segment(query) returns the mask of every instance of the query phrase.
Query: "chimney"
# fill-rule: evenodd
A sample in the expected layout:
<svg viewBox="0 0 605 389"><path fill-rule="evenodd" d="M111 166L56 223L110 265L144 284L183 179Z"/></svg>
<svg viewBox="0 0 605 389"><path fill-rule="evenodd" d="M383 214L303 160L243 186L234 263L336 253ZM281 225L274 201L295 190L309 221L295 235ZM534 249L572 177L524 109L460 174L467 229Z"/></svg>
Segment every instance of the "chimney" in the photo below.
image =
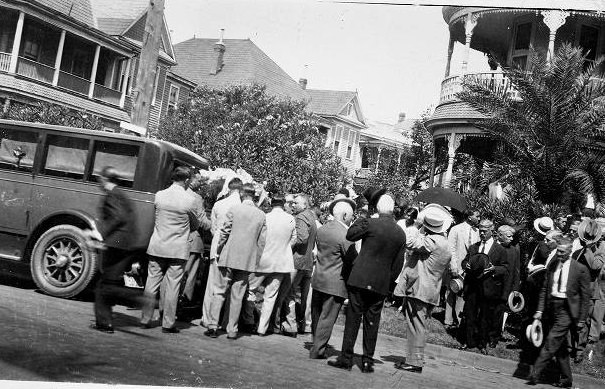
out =
<svg viewBox="0 0 605 389"><path fill-rule="evenodd" d="M400 114L399 112L398 123L404 122L403 121L405 120L406 116L407 115L403 112L401 112Z"/></svg>
<svg viewBox="0 0 605 389"><path fill-rule="evenodd" d="M302 89L305 90L307 87L307 82L308 82L306 78L300 78L299 80L299 84Z"/></svg>
<svg viewBox="0 0 605 389"><path fill-rule="evenodd" d="M219 71L220 72L223 66L223 58L225 50L225 46L223 42L224 29L220 29L220 37L219 41L215 43L214 48L215 57L215 61L211 70L210 74L216 75Z"/></svg>

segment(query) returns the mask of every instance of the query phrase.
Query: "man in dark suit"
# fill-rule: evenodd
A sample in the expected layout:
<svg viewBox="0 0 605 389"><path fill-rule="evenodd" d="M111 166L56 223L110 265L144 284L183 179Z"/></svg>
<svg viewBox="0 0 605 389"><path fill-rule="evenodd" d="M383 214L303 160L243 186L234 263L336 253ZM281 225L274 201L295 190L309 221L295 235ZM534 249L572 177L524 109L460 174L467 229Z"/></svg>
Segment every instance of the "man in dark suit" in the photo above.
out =
<svg viewBox="0 0 605 389"><path fill-rule="evenodd" d="M97 330L108 333L113 333L112 314L112 306L119 300L137 301L138 292L123 287L123 274L132 263L131 243L137 240L133 235L136 231L135 224L135 215L131 202L118 186L119 176L115 168L108 166L103 168L98 179L101 189L106 193L99 211L100 219L98 225L98 232L88 230L89 238L103 242L106 248L101 257L100 277L97 283L94 306L96 322L92 327Z"/></svg>
<svg viewBox="0 0 605 389"><path fill-rule="evenodd" d="M318 251L318 255L312 280L313 289L311 306L313 341L313 346L310 352L310 359L326 359L325 350L331 335L333 327L347 295L346 279L352 263L357 255L354 244L346 239L346 234L353 217L355 202L345 197L334 201L330 205L330 212L335 218L318 229L316 240Z"/></svg>
<svg viewBox="0 0 605 389"><path fill-rule="evenodd" d="M543 316L550 321L552 325L539 356L534 365L534 370L527 384L534 385L539 381L542 372L554 355L560 365L561 375L560 380L555 386L568 388L572 386L572 374L570 366L567 335L570 330L573 336L581 331L584 326L587 317L590 297L590 278L588 269L580 263L570 259L572 243L571 239L562 236L557 242L557 251L556 256L547 267L545 281L540 292L538 308L534 318L540 320Z"/></svg>
<svg viewBox="0 0 605 389"><path fill-rule="evenodd" d="M389 294L389 288L395 277L399 275L403 266L406 238L402 229L398 226L393 218L394 200L388 195L382 195L379 199L376 206L379 216L375 218L359 218L349 229L346 236L349 241L363 240L360 252L354 263L347 283L349 303L346 310L346 317L341 356L335 361L329 361L328 365L342 369L351 370L354 347L360 325L363 318L363 345L362 372L371 374L374 370L373 359L382 309L385 297Z"/></svg>
<svg viewBox="0 0 605 389"><path fill-rule="evenodd" d="M478 347L482 354L487 354L486 346L488 339L495 343L501 334L496 327L502 327L495 316L496 307L492 305L501 300L503 293L503 283L509 272L504 249L493 239L493 221L484 218L478 226L481 241L470 246L467 256L464 260L462 265L467 273L464 282L464 289L465 301L464 314L466 329L466 343L462 345L462 349ZM472 261L477 254L486 254L489 258L489 266L478 270L473 268Z"/></svg>

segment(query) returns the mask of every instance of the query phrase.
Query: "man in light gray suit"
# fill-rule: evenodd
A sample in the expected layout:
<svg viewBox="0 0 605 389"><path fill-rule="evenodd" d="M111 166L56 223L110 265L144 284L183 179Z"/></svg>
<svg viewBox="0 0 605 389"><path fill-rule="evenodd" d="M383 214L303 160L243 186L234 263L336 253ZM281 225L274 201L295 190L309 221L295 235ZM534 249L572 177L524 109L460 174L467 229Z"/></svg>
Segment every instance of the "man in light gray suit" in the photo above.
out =
<svg viewBox="0 0 605 389"><path fill-rule="evenodd" d="M313 341L313 346L310 352L310 359L326 359L325 351L340 310L347 296L346 280L352 264L357 255L355 244L346 239L346 234L353 217L355 202L347 198L342 198L332 202L329 209L334 218L318 229L316 239L318 255L312 280L313 289L311 306Z"/></svg>
<svg viewBox="0 0 605 389"><path fill-rule="evenodd" d="M162 287L162 297L159 309L163 315L162 326L162 333L176 333L180 331L175 327L176 311L180 284L189 254L188 240L190 232L196 230L199 225L195 198L186 192L187 182L190 178L191 172L187 167L177 167L174 171L172 176L173 184L168 188L155 194L155 221L154 228L147 251L149 257L148 276L145 287L146 302L143 306L141 324L144 328L150 328L157 291Z"/></svg>
<svg viewBox="0 0 605 389"><path fill-rule="evenodd" d="M230 288L229 312L227 328L227 338L236 340L238 331L238 323L244 298L248 285L249 273L255 272L265 245L266 227L265 214L257 208L253 200L255 192L254 187L250 184L244 184L241 195L242 203L231 208L227 214L227 220L221 229L217 250L220 255L218 265L222 275L228 286L223 293L216 293L212 301L211 308L212 316L218 316L225 299L226 291Z"/></svg>

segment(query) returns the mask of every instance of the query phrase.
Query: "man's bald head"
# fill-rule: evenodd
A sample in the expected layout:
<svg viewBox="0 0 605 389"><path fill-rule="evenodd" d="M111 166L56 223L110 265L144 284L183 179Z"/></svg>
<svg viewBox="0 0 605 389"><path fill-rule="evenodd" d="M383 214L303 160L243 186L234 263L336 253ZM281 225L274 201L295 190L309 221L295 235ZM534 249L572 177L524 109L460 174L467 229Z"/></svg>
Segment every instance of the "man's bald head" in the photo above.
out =
<svg viewBox="0 0 605 389"><path fill-rule="evenodd" d="M353 215L353 209L349 203L343 201L336 204L335 205L332 212L335 219L340 221L348 225L352 219Z"/></svg>

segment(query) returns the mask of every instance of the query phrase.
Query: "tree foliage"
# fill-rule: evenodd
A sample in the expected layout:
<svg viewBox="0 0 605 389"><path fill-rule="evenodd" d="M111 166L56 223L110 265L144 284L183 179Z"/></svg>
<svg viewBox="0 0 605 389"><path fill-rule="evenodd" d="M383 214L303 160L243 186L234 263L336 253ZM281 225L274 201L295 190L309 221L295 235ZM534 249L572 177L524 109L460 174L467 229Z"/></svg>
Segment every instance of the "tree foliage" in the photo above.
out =
<svg viewBox="0 0 605 389"><path fill-rule="evenodd" d="M38 102L33 105L24 104L16 102L12 102L2 113L2 118L7 119L48 124L59 125L96 130L103 130L103 123L101 119L95 115L85 112L79 111L63 106L46 102Z"/></svg>
<svg viewBox="0 0 605 389"><path fill-rule="evenodd" d="M243 168L258 181L267 181L267 189L272 192L304 192L309 194L317 201L326 200L338 190L345 178L345 169L333 151L324 147L325 139L319 131L316 120L306 111L304 102L278 99L267 94L263 86L255 85L247 86L239 85L220 89L214 89L204 86L193 92L188 102L181 105L161 122L156 136L185 147L208 159L212 168L222 167L234 169Z"/></svg>
<svg viewBox="0 0 605 389"><path fill-rule="evenodd" d="M601 169L587 163L587 155L591 153L585 147L590 140L603 135L602 127L605 123L605 85L599 72L603 63L602 59L589 64L581 48L576 48L568 44L562 44L549 62L542 53L532 52L527 69L512 68L503 70L510 84L495 82L491 79L467 77L463 84L463 90L457 97L487 117L477 122L477 126L495 138L502 146L496 154L492 168L506 174L517 174L523 178L529 177L535 186L537 196L543 203L560 203L566 182L576 183L575 187L585 190L596 190L597 200L605 200L605 189L594 183L602 182L605 177ZM588 176L592 177L592 183L587 181Z"/></svg>

